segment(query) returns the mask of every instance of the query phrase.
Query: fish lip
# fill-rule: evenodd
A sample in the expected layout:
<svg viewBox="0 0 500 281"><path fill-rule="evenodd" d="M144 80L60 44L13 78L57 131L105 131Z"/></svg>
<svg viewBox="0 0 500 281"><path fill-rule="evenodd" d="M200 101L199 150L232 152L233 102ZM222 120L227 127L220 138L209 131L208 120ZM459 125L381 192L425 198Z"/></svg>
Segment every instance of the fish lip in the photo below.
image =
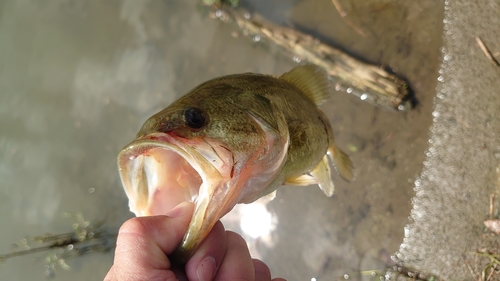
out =
<svg viewBox="0 0 500 281"><path fill-rule="evenodd" d="M226 198L222 195L228 192L228 179L223 176L219 170L214 166L194 148L188 144L184 143L173 136L163 133L153 133L141 137L133 141L124 147L120 152L117 158L119 168L119 172L122 183L129 200L129 205L132 212L139 216L150 215L141 213L131 198L134 198L134 193L137 188L134 184L132 178L133 174L129 165L130 161L134 160L151 149L160 148L175 152L187 161L196 172L200 175L202 182L198 191L198 197L195 201L195 209L186 233L181 243L176 250L177 262L182 263L186 262L215 224L220 217L228 211L227 208L234 202L227 202L220 198ZM216 192L220 195L214 197Z"/></svg>

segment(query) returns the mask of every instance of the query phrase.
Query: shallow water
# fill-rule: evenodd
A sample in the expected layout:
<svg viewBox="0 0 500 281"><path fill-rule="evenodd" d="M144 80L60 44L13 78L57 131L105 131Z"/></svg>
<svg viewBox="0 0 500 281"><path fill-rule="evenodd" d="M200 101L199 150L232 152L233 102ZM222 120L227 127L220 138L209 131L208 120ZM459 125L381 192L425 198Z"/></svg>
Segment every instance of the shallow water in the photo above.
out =
<svg viewBox="0 0 500 281"><path fill-rule="evenodd" d="M213 20L192 1L141 2L137 1L1 1L0 9L0 161L0 253L8 252L12 243L25 236L69 232L73 221L63 218L63 212L80 212L90 221L106 219L112 229L131 216L118 176L115 157L122 146L129 142L147 118L201 82L220 75L250 71L278 75L294 67L294 62L274 48L237 34L236 27ZM356 3L341 1L350 21L365 32L365 37L359 34L339 16L331 1L255 1L242 2L245 7L281 24L290 24L371 63L387 65L398 74L408 78L419 102L416 109L407 113L388 112L365 103L343 92L338 92L322 106L333 125L338 145L349 153L356 167L356 181L344 183L336 176L336 190L333 198L328 198L316 187L281 187L275 200L267 204L243 206L225 218L225 225L244 234L254 254L269 264L274 275L296 280L331 280L349 273L353 281L361 278L359 271L384 268L383 253L392 253L399 248L410 211L414 182L420 172L427 142L439 65L443 14L442 3L428 0L415 2L373 0ZM95 253L68 261L71 271L56 270L56 280L101 280L112 263L112 253ZM44 263L41 254L9 260L0 267L0 280L41 280L44 275Z"/></svg>

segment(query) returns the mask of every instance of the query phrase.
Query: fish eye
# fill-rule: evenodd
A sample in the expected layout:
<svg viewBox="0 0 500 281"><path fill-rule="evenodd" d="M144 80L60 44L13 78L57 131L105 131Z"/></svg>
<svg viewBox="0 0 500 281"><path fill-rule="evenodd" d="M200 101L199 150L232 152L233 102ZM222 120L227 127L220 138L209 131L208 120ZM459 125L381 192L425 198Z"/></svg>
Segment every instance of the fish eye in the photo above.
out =
<svg viewBox="0 0 500 281"><path fill-rule="evenodd" d="M205 124L206 119L204 113L201 109L195 108L187 108L184 112L184 117L186 125L192 128L197 129L198 129L204 126Z"/></svg>

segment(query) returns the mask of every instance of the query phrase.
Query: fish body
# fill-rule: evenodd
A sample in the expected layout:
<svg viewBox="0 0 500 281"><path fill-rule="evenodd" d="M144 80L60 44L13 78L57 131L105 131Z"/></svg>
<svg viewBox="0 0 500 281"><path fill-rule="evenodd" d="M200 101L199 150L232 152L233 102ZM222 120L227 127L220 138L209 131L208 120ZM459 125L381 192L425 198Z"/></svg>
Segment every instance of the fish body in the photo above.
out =
<svg viewBox="0 0 500 281"><path fill-rule="evenodd" d="M133 142L123 148L118 157L120 175L129 200L130 210L139 216L164 214L182 202L191 201L195 203L194 215L183 240L174 254L180 262L185 262L210 231L215 223L238 203L250 203L273 192L282 184L301 185L318 184L328 197L333 194L334 187L331 177L328 155L331 157L338 172L346 180L352 180L352 165L348 156L335 146L332 128L326 116L317 106L329 96L330 88L326 73L314 65L298 66L280 77L249 73L224 76L207 81L146 121Z"/></svg>

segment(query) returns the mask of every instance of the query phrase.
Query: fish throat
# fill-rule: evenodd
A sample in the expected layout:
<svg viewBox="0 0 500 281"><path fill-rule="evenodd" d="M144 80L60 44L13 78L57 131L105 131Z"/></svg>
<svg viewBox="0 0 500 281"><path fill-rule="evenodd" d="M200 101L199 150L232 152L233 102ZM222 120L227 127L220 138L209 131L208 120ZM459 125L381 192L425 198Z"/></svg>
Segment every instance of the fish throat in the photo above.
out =
<svg viewBox="0 0 500 281"><path fill-rule="evenodd" d="M134 212L141 216L148 215L163 215L179 204L185 201L190 201L196 203L200 188L203 182L202 178L198 172L189 164L189 162L176 152L165 148L160 147L151 149L138 156L134 159L130 161L130 165L134 166L137 174L134 178L138 183L133 184L138 188L137 193L139 197Z"/></svg>

